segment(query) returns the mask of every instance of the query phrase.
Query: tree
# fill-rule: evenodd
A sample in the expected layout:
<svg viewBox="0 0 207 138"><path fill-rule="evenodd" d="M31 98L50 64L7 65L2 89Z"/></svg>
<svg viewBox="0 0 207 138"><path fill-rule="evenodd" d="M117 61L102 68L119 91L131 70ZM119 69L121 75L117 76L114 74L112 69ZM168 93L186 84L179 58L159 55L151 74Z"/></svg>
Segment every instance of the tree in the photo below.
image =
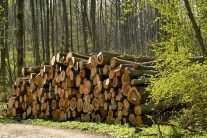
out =
<svg viewBox="0 0 207 138"><path fill-rule="evenodd" d="M88 54L88 49L87 40L88 38L86 37L88 37L86 28L86 24L87 20L86 21L87 13L87 0L82 0L81 3L81 8L82 12L81 10L82 16L82 28L83 32L84 46L84 50L85 54Z"/></svg>
<svg viewBox="0 0 207 138"><path fill-rule="evenodd" d="M35 57L35 64L36 66L40 64L39 46L38 27L39 27L38 24L37 20L38 20L36 17L35 12L34 1L32 0L30 0L30 4L32 19L32 28L33 32L34 44L34 49L35 55L34 53Z"/></svg>
<svg viewBox="0 0 207 138"><path fill-rule="evenodd" d="M201 31L197 24L193 14L188 0L184 0L185 5L187 10L188 15L192 24L192 26L194 30L196 35L195 35L199 43L200 47L202 51L203 56L206 57L207 55L206 47L205 46L201 32Z"/></svg>
<svg viewBox="0 0 207 138"><path fill-rule="evenodd" d="M16 36L17 48L17 60L18 72L18 76L21 76L22 74L22 68L24 63L23 56L23 39L24 35L23 37L24 31L24 0L17 0L17 32Z"/></svg>
<svg viewBox="0 0 207 138"><path fill-rule="evenodd" d="M66 1L64 0L62 0L63 12L63 16L65 28L65 48L64 52L69 52L69 38L68 40L69 36L68 21L67 8Z"/></svg>

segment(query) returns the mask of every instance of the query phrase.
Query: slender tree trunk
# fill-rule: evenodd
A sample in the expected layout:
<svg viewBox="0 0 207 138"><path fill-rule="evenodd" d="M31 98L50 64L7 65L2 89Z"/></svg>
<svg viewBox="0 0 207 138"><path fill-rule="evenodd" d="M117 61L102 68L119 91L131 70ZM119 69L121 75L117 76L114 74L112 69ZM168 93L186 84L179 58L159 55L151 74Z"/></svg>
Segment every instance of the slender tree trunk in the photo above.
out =
<svg viewBox="0 0 207 138"><path fill-rule="evenodd" d="M91 4L90 15L91 22L92 36L92 44L93 52L97 52L98 47L97 49L96 46L97 43L96 42L97 37L96 36L96 21L95 23L96 19L95 21L96 17L96 0L91 0Z"/></svg>
<svg viewBox="0 0 207 138"><path fill-rule="evenodd" d="M37 19L35 14L34 1L32 0L30 0L31 13L32 17L32 26L33 30L32 28L33 32L34 44L35 58L35 64L37 67L40 63L39 50L39 43L38 34L38 30L37 32L38 28L37 30L38 26Z"/></svg>
<svg viewBox="0 0 207 138"><path fill-rule="evenodd" d="M201 32L201 31L197 24L193 14L188 0L184 0L184 1L188 14L189 17L191 22L196 35L196 37L199 43L203 56L206 57L207 55L206 47L205 46Z"/></svg>
<svg viewBox="0 0 207 138"><path fill-rule="evenodd" d="M73 30L73 21L72 16L73 18L72 14L73 16L72 9L72 0L70 0L70 40L71 44L70 42L71 50L73 53L73 34L72 36L73 32L72 34ZM76 14L76 16L77 16L77 15Z"/></svg>
<svg viewBox="0 0 207 138"><path fill-rule="evenodd" d="M8 40L8 30L9 32L8 27L8 0L6 0L5 7L5 15L6 19L5 24L5 53L7 61L7 65L9 81L8 81L11 86L13 84L13 80L11 68L10 60L9 55Z"/></svg>
<svg viewBox="0 0 207 138"><path fill-rule="evenodd" d="M49 24L50 18L49 20L50 17L49 16L50 12L49 7L49 0L46 0L47 15L47 21L46 25L47 23L46 31L47 29L46 34L46 50L45 48L46 52L46 61L49 62L50 62L50 52L49 37L50 35L49 34L50 30L49 32Z"/></svg>
<svg viewBox="0 0 207 138"><path fill-rule="evenodd" d="M51 29L51 40L52 54L53 56L55 54L54 45L54 7L53 9L54 1L52 0L50 0L50 15Z"/></svg>
<svg viewBox="0 0 207 138"><path fill-rule="evenodd" d="M75 8L76 16L76 34L77 44L78 54L80 52L79 39L79 8L78 3L79 5L79 0L76 0L76 10Z"/></svg>
<svg viewBox="0 0 207 138"><path fill-rule="evenodd" d="M4 92L6 91L5 87L6 83L6 76L5 72L6 74L5 69L6 69L5 67L6 63L5 58L5 45L4 41L5 37L4 32L5 34L5 1L1 1L0 4L0 11L1 9L0 16L0 41L1 57L1 65L0 76L1 74L0 79L0 83L2 87L3 85L3 89L0 90Z"/></svg>
<svg viewBox="0 0 207 138"><path fill-rule="evenodd" d="M23 26L24 22L24 0L17 0L17 32L16 36L17 48L17 60L18 72L18 76L21 76L22 75L21 71L22 73L23 62L24 64L23 59L23 42L24 26L23 28L24 24Z"/></svg>
<svg viewBox="0 0 207 138"><path fill-rule="evenodd" d="M69 38L68 40L69 36L68 21L67 9L66 0L62 0L63 12L63 17L65 24L64 22L65 28L65 52L69 52Z"/></svg>
<svg viewBox="0 0 207 138"><path fill-rule="evenodd" d="M45 2L41 0L39 1L40 3L40 15L41 29L41 36L42 42L41 40L42 44L42 60L45 61L45 32L44 34L45 30L44 28L46 27L44 27L43 14L43 2Z"/></svg>
<svg viewBox="0 0 207 138"><path fill-rule="evenodd" d="M87 39L89 38L87 38L86 23L87 8L87 0L82 0L81 3L82 8L81 6L82 12L82 26L84 38L84 50L85 54L88 54L88 50Z"/></svg>

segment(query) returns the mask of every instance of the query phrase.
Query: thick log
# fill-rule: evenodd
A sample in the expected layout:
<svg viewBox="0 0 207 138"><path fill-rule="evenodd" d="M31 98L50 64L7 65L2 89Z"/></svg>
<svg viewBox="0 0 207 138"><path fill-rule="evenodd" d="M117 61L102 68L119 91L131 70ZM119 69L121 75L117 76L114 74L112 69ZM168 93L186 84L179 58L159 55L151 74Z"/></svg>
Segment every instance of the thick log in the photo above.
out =
<svg viewBox="0 0 207 138"><path fill-rule="evenodd" d="M132 86L139 85L145 85L150 83L150 78L141 78L139 79L133 79L131 80L131 84Z"/></svg>
<svg viewBox="0 0 207 138"><path fill-rule="evenodd" d="M88 63L90 63L92 67L96 67L98 64L98 59L96 55L91 55L88 60Z"/></svg>
<svg viewBox="0 0 207 138"><path fill-rule="evenodd" d="M80 97L77 102L77 111L80 112L82 111L83 107L83 101Z"/></svg>
<svg viewBox="0 0 207 138"><path fill-rule="evenodd" d="M113 87L113 80L112 80L108 78L104 80L103 85L104 89L111 89L109 88Z"/></svg>
<svg viewBox="0 0 207 138"><path fill-rule="evenodd" d="M121 79L122 83L126 83L124 82L130 83L131 79L130 80L129 74L123 73Z"/></svg>
<svg viewBox="0 0 207 138"><path fill-rule="evenodd" d="M70 101L70 108L73 112L76 108L77 106L77 100L74 96Z"/></svg>
<svg viewBox="0 0 207 138"><path fill-rule="evenodd" d="M123 108L126 110L130 110L128 109L132 107L131 103L128 103L130 102L126 99L124 99L123 102Z"/></svg>
<svg viewBox="0 0 207 138"><path fill-rule="evenodd" d="M100 52L97 56L97 60L99 65L103 65L110 64L110 61L112 57L115 57L120 55L121 54L117 54L108 52L101 51L103 52Z"/></svg>
<svg viewBox="0 0 207 138"><path fill-rule="evenodd" d="M93 86L91 81L90 80L86 80L85 82L84 80L82 87L83 85L82 90L82 92L85 94L89 94L91 91Z"/></svg>
<svg viewBox="0 0 207 138"><path fill-rule="evenodd" d="M113 80L113 87L117 88L122 86L122 82L120 78L116 77L114 77Z"/></svg>
<svg viewBox="0 0 207 138"><path fill-rule="evenodd" d="M127 98L131 103L135 105L139 105L140 104L141 96L137 89L135 88L137 87L132 87L129 92Z"/></svg>
<svg viewBox="0 0 207 138"><path fill-rule="evenodd" d="M64 63L62 62L66 61L66 59L67 53L57 53L55 58L57 63Z"/></svg>
<svg viewBox="0 0 207 138"><path fill-rule="evenodd" d="M58 109L59 107L59 103L58 102L60 101L56 101L54 98L51 103L51 107L54 111L54 109Z"/></svg>
<svg viewBox="0 0 207 138"><path fill-rule="evenodd" d="M112 59L111 57L110 66L112 68L114 68L120 65L121 64L133 64L131 65L136 64L138 63L133 61L124 60L114 57Z"/></svg>
<svg viewBox="0 0 207 138"><path fill-rule="evenodd" d="M22 69L22 76L27 76L31 73L39 73L40 71L40 67L39 66L37 67L28 67L30 68L24 67Z"/></svg>
<svg viewBox="0 0 207 138"><path fill-rule="evenodd" d="M76 57L88 60L89 58L89 56L87 55L83 55L72 52L69 52L67 55L67 60L70 60L72 57Z"/></svg>
<svg viewBox="0 0 207 138"><path fill-rule="evenodd" d="M92 102L93 108L95 111L99 110L99 102L97 98L94 98Z"/></svg>
<svg viewBox="0 0 207 138"><path fill-rule="evenodd" d="M128 96L129 92L130 92L131 88L130 84L126 82L124 82L122 86L122 93L124 96Z"/></svg>
<svg viewBox="0 0 207 138"><path fill-rule="evenodd" d="M109 70L110 65L104 65L103 70L103 75L108 76L109 76L109 74L110 68Z"/></svg>
<svg viewBox="0 0 207 138"><path fill-rule="evenodd" d="M147 76L151 75L155 75L159 72L152 70L136 70L132 68L125 68L125 70L124 70L126 74L129 74L130 78L135 78L145 75L149 75Z"/></svg>
<svg viewBox="0 0 207 138"><path fill-rule="evenodd" d="M52 118L54 121L58 121L60 118L60 114L61 110L60 109L56 109L52 111Z"/></svg>
<svg viewBox="0 0 207 138"><path fill-rule="evenodd" d="M63 110L68 107L70 103L69 100L70 99L67 99L61 98L59 102L59 109Z"/></svg>
<svg viewBox="0 0 207 138"><path fill-rule="evenodd" d="M103 107L105 102L105 98L104 94L101 93L98 97L99 106L102 107Z"/></svg>

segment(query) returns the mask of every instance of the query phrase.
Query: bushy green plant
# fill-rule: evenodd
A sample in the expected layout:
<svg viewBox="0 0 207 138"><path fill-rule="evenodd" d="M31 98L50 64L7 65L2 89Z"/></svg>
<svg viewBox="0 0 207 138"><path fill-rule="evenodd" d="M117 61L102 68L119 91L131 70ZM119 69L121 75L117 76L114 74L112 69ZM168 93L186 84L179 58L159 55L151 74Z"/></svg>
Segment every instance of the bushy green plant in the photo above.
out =
<svg viewBox="0 0 207 138"><path fill-rule="evenodd" d="M158 103L161 101L165 101L167 107L174 105L180 104L184 105L183 109L177 114L176 119L181 125L185 127L189 127L189 126L198 128L198 126L203 128L207 128L207 70L206 72L207 67L207 63L199 63L194 61L188 60L190 55L186 49L183 49L179 52L168 52L166 51L161 55L164 60L162 63L158 63L157 68L160 72L158 75L159 79L152 79L151 84L148 90L152 92L150 96L152 101Z"/></svg>

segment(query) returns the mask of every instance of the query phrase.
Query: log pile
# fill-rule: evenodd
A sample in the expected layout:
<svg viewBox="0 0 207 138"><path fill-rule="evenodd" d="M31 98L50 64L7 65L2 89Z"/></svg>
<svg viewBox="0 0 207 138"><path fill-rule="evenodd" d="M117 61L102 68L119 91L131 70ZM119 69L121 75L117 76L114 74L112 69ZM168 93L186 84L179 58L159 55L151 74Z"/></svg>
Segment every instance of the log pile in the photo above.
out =
<svg viewBox="0 0 207 138"><path fill-rule="evenodd" d="M120 56L122 55L106 52L100 52L99 54L87 55L82 55L71 52L69 53L59 53L51 59L51 63L43 63L38 67L22 68L22 77L18 78L13 86L13 97L9 98L7 112L9 116L16 117L20 117L24 119L31 118L37 118L52 119L57 121L76 120L83 121L106 122L110 124L129 123L135 126L139 126L147 123L148 121L144 116L144 114L150 114L161 106L157 107L153 103L148 105L145 104L148 99L149 94L145 89L149 81L150 76L158 73L154 68L156 62L153 57L140 57L136 58L131 56Z"/></svg>

